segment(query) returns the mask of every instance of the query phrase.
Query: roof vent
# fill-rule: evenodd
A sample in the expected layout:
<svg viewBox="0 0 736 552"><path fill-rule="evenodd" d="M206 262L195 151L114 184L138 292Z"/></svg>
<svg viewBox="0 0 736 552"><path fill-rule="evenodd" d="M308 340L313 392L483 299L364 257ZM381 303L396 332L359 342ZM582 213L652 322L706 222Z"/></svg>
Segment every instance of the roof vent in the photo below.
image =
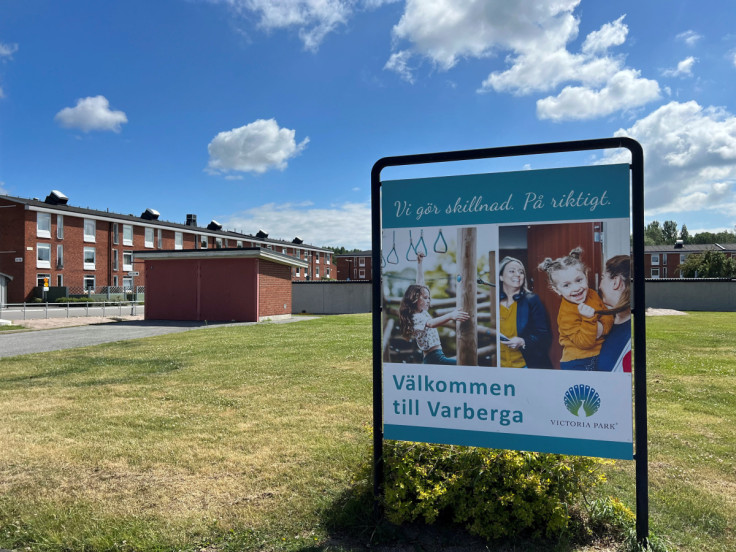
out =
<svg viewBox="0 0 736 552"><path fill-rule="evenodd" d="M222 229L222 225L215 220L214 219L208 224L207 229L209 230L213 230L218 231Z"/></svg>
<svg viewBox="0 0 736 552"><path fill-rule="evenodd" d="M674 247L677 248L683 248L684 242L683 240L679 239L680 240L676 240Z"/></svg>
<svg viewBox="0 0 736 552"><path fill-rule="evenodd" d="M196 227L197 225L197 215L195 214L187 214L186 217L186 225L188 226L192 226Z"/></svg>
<svg viewBox="0 0 736 552"><path fill-rule="evenodd" d="M57 190L52 190L50 194L46 197L45 202L52 205L66 205L68 201L68 197L61 192Z"/></svg>
<svg viewBox="0 0 736 552"><path fill-rule="evenodd" d="M302 238L296 237L292 240L292 243L297 244L302 244L303 242Z"/></svg>
<svg viewBox="0 0 736 552"><path fill-rule="evenodd" d="M153 209L148 208L141 214L141 218L145 219L146 220L158 220L160 213L157 211Z"/></svg>
<svg viewBox="0 0 736 552"><path fill-rule="evenodd" d="M263 239L268 238L268 233L264 232L263 230L259 230L256 235L257 238Z"/></svg>

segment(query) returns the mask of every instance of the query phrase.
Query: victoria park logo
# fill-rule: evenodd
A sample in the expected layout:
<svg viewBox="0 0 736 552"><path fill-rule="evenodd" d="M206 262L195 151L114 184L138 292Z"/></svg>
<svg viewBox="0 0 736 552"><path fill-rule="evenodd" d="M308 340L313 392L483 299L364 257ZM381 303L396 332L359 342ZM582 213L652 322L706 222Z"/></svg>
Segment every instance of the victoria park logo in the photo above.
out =
<svg viewBox="0 0 736 552"><path fill-rule="evenodd" d="M588 385L574 385L567 390L564 396L564 403L568 411L574 415L580 417L590 417L599 410L601 402L600 396L596 390Z"/></svg>

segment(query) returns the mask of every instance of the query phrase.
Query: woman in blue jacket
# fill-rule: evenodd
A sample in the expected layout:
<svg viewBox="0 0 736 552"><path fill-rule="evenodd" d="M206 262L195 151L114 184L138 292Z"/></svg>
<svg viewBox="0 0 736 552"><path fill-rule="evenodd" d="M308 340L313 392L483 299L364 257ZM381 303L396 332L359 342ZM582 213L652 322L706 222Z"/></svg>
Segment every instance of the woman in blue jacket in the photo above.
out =
<svg viewBox="0 0 736 552"><path fill-rule="evenodd" d="M529 291L526 282L526 272L522 263L517 259L507 256L502 259L499 270L500 294L499 308L501 340L500 367L531 368L553 368L549 356L549 349L551 342L551 332L547 311L538 296Z"/></svg>

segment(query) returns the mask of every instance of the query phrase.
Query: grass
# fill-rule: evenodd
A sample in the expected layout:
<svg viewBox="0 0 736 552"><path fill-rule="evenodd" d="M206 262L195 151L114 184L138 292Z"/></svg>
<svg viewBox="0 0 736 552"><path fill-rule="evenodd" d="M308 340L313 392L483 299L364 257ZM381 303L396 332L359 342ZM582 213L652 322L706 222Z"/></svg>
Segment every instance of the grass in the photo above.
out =
<svg viewBox="0 0 736 552"><path fill-rule="evenodd" d="M11 325L0 325L0 332L5 331L14 331L27 329L25 327L17 325L9 324Z"/></svg>
<svg viewBox="0 0 736 552"><path fill-rule="evenodd" d="M0 547L39 550L339 550L367 544L375 527L366 522L361 534L335 531L335 518L367 514L350 500L354 477L370 451L371 393L370 315L351 315L280 324L216 328L87 348L0 359ZM652 531L681 551L724 551L736 550L736 313L693 313L688 316L648 318L650 477L650 510ZM634 510L633 462L620 462L609 468L609 480L600 494L616 496Z"/></svg>

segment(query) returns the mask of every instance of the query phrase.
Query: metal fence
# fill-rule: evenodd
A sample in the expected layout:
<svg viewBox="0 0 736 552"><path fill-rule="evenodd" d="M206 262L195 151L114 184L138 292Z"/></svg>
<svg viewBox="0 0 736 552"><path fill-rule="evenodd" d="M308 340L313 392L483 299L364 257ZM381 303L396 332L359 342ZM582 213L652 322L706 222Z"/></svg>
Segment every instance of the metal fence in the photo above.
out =
<svg viewBox="0 0 736 552"><path fill-rule="evenodd" d="M15 303L8 303L0 306L0 319L15 320L27 320L49 318L105 317L140 315L145 311L143 305L134 301L85 301L81 302L51 303L47 302Z"/></svg>

